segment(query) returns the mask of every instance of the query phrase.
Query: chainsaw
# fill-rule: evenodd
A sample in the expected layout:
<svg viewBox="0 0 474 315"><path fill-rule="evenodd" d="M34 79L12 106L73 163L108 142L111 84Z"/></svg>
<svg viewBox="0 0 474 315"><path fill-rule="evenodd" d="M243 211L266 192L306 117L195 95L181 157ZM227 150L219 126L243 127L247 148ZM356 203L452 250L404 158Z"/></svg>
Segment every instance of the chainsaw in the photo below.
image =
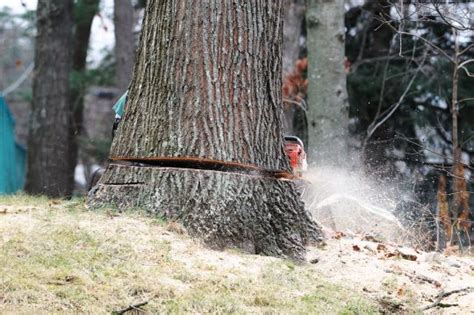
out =
<svg viewBox="0 0 474 315"><path fill-rule="evenodd" d="M307 162L306 153L304 149L304 145L301 139L295 136L284 136L284 148L285 152L288 157L294 178L299 182L302 180L303 174L307 169ZM103 174L105 170L104 168L100 168L93 173L87 191L91 190L95 185ZM114 132L116 128L114 123Z"/></svg>
<svg viewBox="0 0 474 315"><path fill-rule="evenodd" d="M298 137L294 136L285 136L284 141L284 146L285 152L289 159L293 174L296 178L301 179L304 173L307 169L307 160L306 153L304 149L304 145L302 141Z"/></svg>

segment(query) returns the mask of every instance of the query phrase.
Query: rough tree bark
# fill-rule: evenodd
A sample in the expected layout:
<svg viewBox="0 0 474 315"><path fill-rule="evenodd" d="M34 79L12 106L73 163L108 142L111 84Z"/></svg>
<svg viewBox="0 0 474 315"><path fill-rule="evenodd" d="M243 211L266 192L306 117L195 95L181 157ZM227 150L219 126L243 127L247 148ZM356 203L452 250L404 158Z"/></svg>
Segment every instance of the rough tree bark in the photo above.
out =
<svg viewBox="0 0 474 315"><path fill-rule="evenodd" d="M128 87L132 78L132 73L134 60L135 44L133 29L134 25L134 9L131 0L114 0L114 17L115 39L116 47L115 45L116 67L116 85L120 90L125 91Z"/></svg>
<svg viewBox="0 0 474 315"><path fill-rule="evenodd" d="M28 141L28 166L25 191L32 194L43 194L53 197L66 197L71 195L73 189L74 179L69 167L68 160L72 144L69 138L69 131L72 124L72 107L69 101L69 77L72 66L72 50L73 0L39 0L37 8L37 34L35 52L35 65L33 85L33 98Z"/></svg>
<svg viewBox="0 0 474 315"><path fill-rule="evenodd" d="M346 75L344 67L345 49L344 10L344 0L307 0L307 9L306 22L307 26L308 72L309 85L308 90L308 115L309 153L313 162L337 165L347 159L347 146L346 142L348 131L348 105L346 85Z"/></svg>
<svg viewBox="0 0 474 315"><path fill-rule="evenodd" d="M290 167L283 150L281 126L282 112L281 89L281 42L282 36L281 1L267 0L245 1L199 1L199 5L193 0L170 1L148 1L127 109L111 149L111 158L117 162L111 164L97 186L89 195L88 204L93 207L113 204L120 209L140 207L165 218L182 222L190 234L201 238L209 245L216 248L235 247L254 253L302 258L305 244L320 240L320 230L307 213L292 181L279 178L290 173ZM140 166L124 165L123 160L141 162Z"/></svg>

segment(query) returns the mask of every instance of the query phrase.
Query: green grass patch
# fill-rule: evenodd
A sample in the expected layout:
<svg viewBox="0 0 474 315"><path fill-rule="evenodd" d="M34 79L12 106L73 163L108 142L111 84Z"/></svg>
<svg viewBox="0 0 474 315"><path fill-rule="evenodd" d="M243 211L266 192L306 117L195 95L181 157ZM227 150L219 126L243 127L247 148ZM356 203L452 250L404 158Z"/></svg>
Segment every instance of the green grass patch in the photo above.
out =
<svg viewBox="0 0 474 315"><path fill-rule="evenodd" d="M88 212L84 207L82 198L66 201L17 195L12 197L0 197L0 206L13 206L13 211L0 216L0 300L0 313L76 313L109 314L133 304L148 301L144 309L151 313L277 314L373 314L379 312L375 304L340 286L329 283L312 265L300 265L289 261L239 253L235 251L215 252L204 248L182 235L173 234L164 226L162 221L135 213L116 213L109 209ZM31 210L14 212L18 208Z"/></svg>

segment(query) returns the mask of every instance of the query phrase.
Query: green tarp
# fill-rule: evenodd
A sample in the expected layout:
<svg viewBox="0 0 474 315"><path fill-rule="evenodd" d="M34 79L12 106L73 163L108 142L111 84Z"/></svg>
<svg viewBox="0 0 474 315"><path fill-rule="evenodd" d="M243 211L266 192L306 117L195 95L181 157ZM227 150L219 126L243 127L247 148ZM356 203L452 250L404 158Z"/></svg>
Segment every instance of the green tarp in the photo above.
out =
<svg viewBox="0 0 474 315"><path fill-rule="evenodd" d="M25 159L26 153L24 149L15 142L14 120L2 96L0 96L0 194L10 194L22 189L24 183L25 171Z"/></svg>

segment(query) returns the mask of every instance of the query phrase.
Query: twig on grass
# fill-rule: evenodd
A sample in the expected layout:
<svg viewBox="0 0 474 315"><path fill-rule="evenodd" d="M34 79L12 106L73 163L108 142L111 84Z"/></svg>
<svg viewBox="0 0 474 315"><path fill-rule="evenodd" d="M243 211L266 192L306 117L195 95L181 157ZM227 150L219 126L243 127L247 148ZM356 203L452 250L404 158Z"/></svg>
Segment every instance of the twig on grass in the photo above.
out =
<svg viewBox="0 0 474 315"><path fill-rule="evenodd" d="M142 311L144 311L140 308L148 304L148 301L144 301L146 302L137 303L137 304L130 305L127 307L121 310L115 311L112 312L113 315L120 315L125 314L125 313L133 310Z"/></svg>

